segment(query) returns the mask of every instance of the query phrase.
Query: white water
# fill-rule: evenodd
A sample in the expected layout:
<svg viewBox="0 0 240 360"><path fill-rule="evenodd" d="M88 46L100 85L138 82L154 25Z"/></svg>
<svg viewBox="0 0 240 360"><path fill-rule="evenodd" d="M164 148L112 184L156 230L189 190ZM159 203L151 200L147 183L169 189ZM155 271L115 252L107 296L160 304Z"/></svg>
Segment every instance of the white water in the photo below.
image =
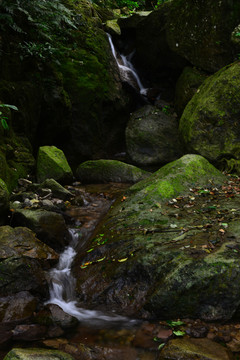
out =
<svg viewBox="0 0 240 360"><path fill-rule="evenodd" d="M147 88L144 87L134 67L131 62L131 59L134 53L132 53L126 56L120 54L121 62L118 59L116 51L110 34L107 33L108 38L112 53L115 59L119 69L121 77L125 80L132 86L133 86L135 81L139 89L140 94L145 95L147 94ZM133 79L134 81L131 80Z"/></svg>
<svg viewBox="0 0 240 360"><path fill-rule="evenodd" d="M55 268L50 271L50 300L45 304L55 304L62 308L63 311L70 315L75 317L82 322L91 320L91 324L95 324L105 322L110 322L112 323L117 322L132 323L136 321L130 320L124 317L113 314L111 315L107 315L102 312L93 310L89 310L82 308L78 307L75 298L75 292L74 290L76 281L75 280L71 273L71 266L75 256L77 255L75 249L78 243L78 239L79 237L78 232L74 229L68 229L72 239L69 246L65 250L60 256L58 264Z"/></svg>

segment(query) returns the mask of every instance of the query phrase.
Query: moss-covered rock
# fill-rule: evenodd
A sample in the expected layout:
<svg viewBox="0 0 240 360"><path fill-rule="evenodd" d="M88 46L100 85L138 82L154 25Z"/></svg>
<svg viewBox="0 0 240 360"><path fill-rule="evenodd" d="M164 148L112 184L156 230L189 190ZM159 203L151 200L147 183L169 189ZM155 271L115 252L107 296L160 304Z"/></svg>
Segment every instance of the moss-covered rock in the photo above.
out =
<svg viewBox="0 0 240 360"><path fill-rule="evenodd" d="M38 186L37 185L37 190L41 192L42 189L50 189L52 193L52 196L66 201L66 200L70 200L73 196L73 195L70 191L66 189L55 180L53 179L46 179L45 181Z"/></svg>
<svg viewBox="0 0 240 360"><path fill-rule="evenodd" d="M117 22L117 19L113 19L115 20L107 20L107 21L105 25L105 30L112 35L116 35L120 36L121 34L121 28L119 26Z"/></svg>
<svg viewBox="0 0 240 360"><path fill-rule="evenodd" d="M178 124L175 117L165 113L156 107L147 105L132 114L126 128L126 144L128 153L133 161L137 164L143 165L156 164L163 164L174 160L178 158L182 155L182 152L178 134Z"/></svg>
<svg viewBox="0 0 240 360"><path fill-rule="evenodd" d="M174 51L189 61L195 66L207 71L214 72L233 61L233 46L229 40L232 32L239 23L240 15L240 4L226 0L219 2L195 0L177 0L170 3L167 19L166 31L169 47Z"/></svg>
<svg viewBox="0 0 240 360"><path fill-rule="evenodd" d="M77 178L84 183L97 183L118 182L135 183L144 179L148 177L151 174L134 166L124 163L120 161L114 160L101 160L89 161L83 163L79 165L76 171Z"/></svg>
<svg viewBox="0 0 240 360"><path fill-rule="evenodd" d="M53 350L36 348L24 349L17 348L13 348L4 358L4 360L74 360L72 356L68 354L58 350Z"/></svg>
<svg viewBox="0 0 240 360"><path fill-rule="evenodd" d="M239 310L240 273L239 247L239 231L233 209L238 209L240 202L239 195L227 202L221 187L227 179L205 159L198 155L187 155L165 166L148 178L132 186L111 210L104 222L87 245L84 253L78 255L73 269L77 283L77 294L82 301L95 306L106 303L114 308L117 302L118 310L124 311L128 314L138 316L155 316L163 318L195 317L210 321L229 319ZM223 224L219 225L219 211L222 217Z"/></svg>
<svg viewBox="0 0 240 360"><path fill-rule="evenodd" d="M189 67L189 66L185 68L184 69L178 80L176 84L175 93L175 97L174 106L178 116L181 116L187 104L191 99L193 96L197 91L200 85L206 80L207 76L208 75L195 68Z"/></svg>
<svg viewBox="0 0 240 360"><path fill-rule="evenodd" d="M61 183L70 183L73 177L72 171L62 150L59 149L54 146L44 146L39 148L37 159L37 167L36 174L38 182L43 182L44 180L52 178L57 181Z"/></svg>
<svg viewBox="0 0 240 360"><path fill-rule="evenodd" d="M40 24L45 10L56 4L48 1L37 12L30 2L23 5L25 11L20 15L15 13L15 7L12 11L11 16L16 29L24 27L24 32L13 32L8 28L8 24L4 23L1 29L1 67L0 96L3 102L16 105L19 109L13 119L12 124L16 133L24 133L30 140L36 151L39 146L49 144L60 145L74 163L108 152L118 152L124 141L124 127L129 109L129 97L122 88L117 67L113 58L106 34L102 29L101 16L91 2L86 0L76 2L70 1L60 1L59 8L66 9L61 13L56 9L55 17L50 13L46 12L47 24L43 31L37 26L33 28L33 24ZM38 16L42 17L40 22L35 20ZM22 14L29 13L29 17ZM62 15L62 21L58 20Z"/></svg>
<svg viewBox="0 0 240 360"><path fill-rule="evenodd" d="M207 79L203 83L186 107L180 120L179 129L188 150L192 152L197 152L211 161L218 161L225 157L239 159L240 154L239 131L240 97L239 88L240 62L235 62L221 70Z"/></svg>
<svg viewBox="0 0 240 360"><path fill-rule="evenodd" d="M164 348L161 352L160 359L164 360L166 359L177 360L181 359L188 360L198 359L199 360L228 360L232 359L232 357L226 348L219 344L208 339L189 339L185 338L183 339L178 339L170 340L168 344Z"/></svg>

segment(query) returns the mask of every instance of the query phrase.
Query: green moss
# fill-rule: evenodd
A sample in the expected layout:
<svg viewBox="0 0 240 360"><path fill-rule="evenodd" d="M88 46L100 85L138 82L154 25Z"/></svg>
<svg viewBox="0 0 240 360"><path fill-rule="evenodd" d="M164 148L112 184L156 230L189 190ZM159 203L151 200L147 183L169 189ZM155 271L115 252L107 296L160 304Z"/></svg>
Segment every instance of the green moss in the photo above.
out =
<svg viewBox="0 0 240 360"><path fill-rule="evenodd" d="M188 149L191 151L197 152L211 160L215 161L227 154L231 154L233 157L238 155L240 148L237 140L239 131L238 122L240 111L239 105L240 101L239 85L240 67L239 61L229 66L225 67L205 81L194 96L185 109L180 121L179 128Z"/></svg>
<svg viewBox="0 0 240 360"><path fill-rule="evenodd" d="M115 160L105 160L101 159L103 160L87 161L79 165L76 171L77 176L80 181L86 183L96 183L115 182L119 182L134 183L148 177L151 174L134 166Z"/></svg>
<svg viewBox="0 0 240 360"><path fill-rule="evenodd" d="M72 177L72 172L70 167L63 152L59 149L54 146L44 146L39 148L37 162L37 178L40 183L47 179L52 178L55 180L62 182L66 182L71 181Z"/></svg>

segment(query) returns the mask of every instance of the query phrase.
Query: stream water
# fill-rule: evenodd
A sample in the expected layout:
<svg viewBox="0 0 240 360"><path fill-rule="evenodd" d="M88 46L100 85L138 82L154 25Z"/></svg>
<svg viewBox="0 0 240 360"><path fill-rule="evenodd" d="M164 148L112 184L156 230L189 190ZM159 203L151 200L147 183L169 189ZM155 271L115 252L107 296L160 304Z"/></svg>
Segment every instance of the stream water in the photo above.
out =
<svg viewBox="0 0 240 360"><path fill-rule="evenodd" d="M136 71L131 61L134 54L134 52L133 52L126 56L121 54L118 54L113 43L111 35L107 33L108 38L112 53L115 59L119 69L120 75L123 81L126 81L138 91L141 93L139 94L146 96L147 94L147 88L145 88L141 81L139 76Z"/></svg>
<svg viewBox="0 0 240 360"><path fill-rule="evenodd" d="M112 203L114 201L103 196L95 196L82 192L83 200L83 208L75 207L71 208L71 215L75 217L77 221L77 225L81 220L81 228L70 228L69 232L71 240L68 247L63 252L60 256L57 266L50 271L49 276L50 280L49 285L50 298L46 304L55 304L62 308L62 310L68 314L77 318L82 323L91 321L91 324L98 325L108 322L112 323L124 323L129 326L131 324L136 324L136 321L127 318L113 313L111 314L106 314L100 311L86 309L78 307L75 295L75 286L76 282L71 272L71 267L78 250L79 252L93 232L95 227Z"/></svg>

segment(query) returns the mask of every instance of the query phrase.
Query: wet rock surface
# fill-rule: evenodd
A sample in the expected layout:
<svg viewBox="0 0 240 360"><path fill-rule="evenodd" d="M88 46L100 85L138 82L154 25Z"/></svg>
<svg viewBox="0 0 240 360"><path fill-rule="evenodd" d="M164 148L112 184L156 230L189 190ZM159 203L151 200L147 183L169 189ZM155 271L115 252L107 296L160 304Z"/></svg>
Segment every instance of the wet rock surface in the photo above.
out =
<svg viewBox="0 0 240 360"><path fill-rule="evenodd" d="M172 161L180 157L182 153L178 132L178 126L176 118L168 113L168 107L164 106L162 111L157 107L146 105L146 106L138 110L132 114L126 128L126 144L128 153L133 161L139 165L162 164Z"/></svg>

